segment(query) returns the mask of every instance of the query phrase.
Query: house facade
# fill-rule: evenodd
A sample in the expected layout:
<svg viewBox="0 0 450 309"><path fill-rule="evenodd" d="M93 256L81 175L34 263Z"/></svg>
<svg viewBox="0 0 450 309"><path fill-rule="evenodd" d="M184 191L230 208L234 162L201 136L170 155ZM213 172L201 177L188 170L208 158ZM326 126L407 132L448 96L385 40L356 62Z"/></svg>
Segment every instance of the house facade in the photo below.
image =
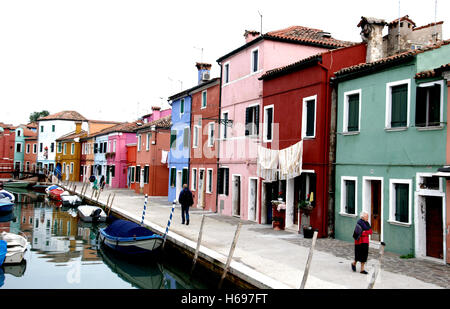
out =
<svg viewBox="0 0 450 309"><path fill-rule="evenodd" d="M136 129L137 140L135 162L133 166L135 170L134 179L135 182L134 189L137 193L146 194L150 196L168 196L168 188L167 184L169 179L169 171L167 161L167 157L170 147L171 119L171 115L160 118L155 114L148 122ZM136 174L138 173L139 181L136 183Z"/></svg>
<svg viewBox="0 0 450 309"><path fill-rule="evenodd" d="M199 86L190 92L192 98L191 123L191 134L190 138L191 142L190 155L190 188L194 195L194 207L216 212L217 198L217 194L224 194L224 183L216 184L218 171L217 167L218 159L217 153L218 135L220 112L220 78L214 78L206 81L202 81L202 72L210 72L211 64L197 63L196 65L199 71Z"/></svg>
<svg viewBox="0 0 450 309"><path fill-rule="evenodd" d="M423 79L417 73L433 69L450 62L450 41L441 41L436 44L384 57L382 52L378 53L378 57L368 58L365 64L349 67L336 72L337 109L335 227L335 238L351 241L354 227L361 211L367 211L374 233L371 237L372 243L386 242L386 250L402 254L445 261L447 249L445 230L446 189L443 180L433 174L446 162L445 142L447 134L447 88L441 75ZM368 47L381 44L370 41L378 38L368 35Z"/></svg>
<svg viewBox="0 0 450 309"><path fill-rule="evenodd" d="M15 136L14 159L14 169L17 171L26 171L25 156L25 152L31 152L30 146L26 146L26 139L30 137L34 137L38 134L33 130L29 129L28 125L18 125L15 130Z"/></svg>
<svg viewBox="0 0 450 309"><path fill-rule="evenodd" d="M287 228L302 232L302 226L311 226L319 232L319 237L324 237L333 233L333 216L332 199L328 194L333 191L329 184L334 182L331 172L332 153L329 152L330 146L330 128L332 116L332 89L329 82L335 71L345 67L365 62L366 52L366 44L356 44L352 46L329 51L318 54L280 68L269 71L260 78L263 82L262 147L275 151L282 151L301 150L301 161L294 157L289 161L284 162L291 170L298 170L299 174L285 175L281 172L274 180L268 177L260 179L262 186L261 219L264 224L270 222L272 211L271 200L277 200L279 191L286 206L286 213L285 224ZM311 203L314 207L313 211L307 215L297 207L302 202ZM269 174L277 175L277 170L281 167L274 166L274 172Z"/></svg>
<svg viewBox="0 0 450 309"><path fill-rule="evenodd" d="M38 139L37 132L33 132L31 136L25 137L25 144L24 165L24 170L28 172L33 172L36 170L37 154L37 147Z"/></svg>
<svg viewBox="0 0 450 309"><path fill-rule="evenodd" d="M56 169L61 171L61 180L70 182L79 181L80 174L81 160L81 147L80 138L87 136L87 132L81 129L82 123L77 121L75 131L66 134L55 140L56 144L56 153L57 153L55 157Z"/></svg>
<svg viewBox="0 0 450 309"><path fill-rule="evenodd" d="M0 123L0 170L5 171L10 171L14 169L14 165L15 130L14 126L8 124ZM8 177L8 174L2 174L2 177Z"/></svg>
<svg viewBox="0 0 450 309"><path fill-rule="evenodd" d="M262 97L263 93L263 83L259 78L269 70L287 65L304 58L332 49L349 44L345 42L335 40L330 34L320 30L297 26L287 28L262 35L254 31L245 31L246 44L221 57L217 61L221 67L221 99L220 116L223 123L232 124L231 128L221 123L220 131L219 154L219 170L223 172L219 175L218 182L225 183L229 190L228 194L218 194L218 212L227 215L237 216L243 219L262 223L266 221L266 214L262 214L261 207L261 182L257 174L257 149L262 140L260 124L263 117Z"/></svg>

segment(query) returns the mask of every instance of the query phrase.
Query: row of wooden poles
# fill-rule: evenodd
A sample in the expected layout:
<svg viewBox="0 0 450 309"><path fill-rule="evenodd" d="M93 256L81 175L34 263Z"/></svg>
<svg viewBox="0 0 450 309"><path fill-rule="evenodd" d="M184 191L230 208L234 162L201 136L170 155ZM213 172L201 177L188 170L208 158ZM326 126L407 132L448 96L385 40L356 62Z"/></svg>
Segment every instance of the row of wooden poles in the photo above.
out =
<svg viewBox="0 0 450 309"><path fill-rule="evenodd" d="M239 236L242 225L240 221L235 232L226 263L218 287L220 289L227 274L229 269ZM313 237L301 283L299 288L304 289L307 281L315 247L317 239L318 232L315 230ZM379 259L368 285L367 289L373 289L373 288L381 270L381 265L384 254L385 243L383 241L380 246L379 255ZM190 273L192 274L195 268L199 254L205 219L205 215L203 215L198 236L196 248ZM115 192L110 202L111 193L108 197L105 209L108 209L108 216L109 216L115 196ZM165 243L166 237L170 226L175 204L174 203L164 237L164 245ZM67 190L75 192L76 186L74 182L67 181ZM93 188L91 196L92 201L95 193L96 201L98 200L102 190L100 189L94 190ZM89 182L83 182L83 186L80 195L84 197L89 186ZM143 224L147 203L147 196L146 194L141 225Z"/></svg>

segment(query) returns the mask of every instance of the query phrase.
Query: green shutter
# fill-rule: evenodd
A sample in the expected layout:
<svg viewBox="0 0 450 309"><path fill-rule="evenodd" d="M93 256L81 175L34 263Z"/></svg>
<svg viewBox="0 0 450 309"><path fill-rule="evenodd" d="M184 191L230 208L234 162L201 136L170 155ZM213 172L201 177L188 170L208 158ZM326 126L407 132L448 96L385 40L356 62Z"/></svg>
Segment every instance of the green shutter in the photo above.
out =
<svg viewBox="0 0 450 309"><path fill-rule="evenodd" d="M183 114L184 112L184 100L183 98L180 102L180 114Z"/></svg>
<svg viewBox="0 0 450 309"><path fill-rule="evenodd" d="M409 206L408 208L409 200L409 185L407 184L395 184L395 197L396 195L395 204L395 220L399 222L407 223L409 220Z"/></svg>
<svg viewBox="0 0 450 309"><path fill-rule="evenodd" d="M354 214L355 212L355 181L351 180L347 180L345 181L346 191L346 206L345 204L346 213L350 214Z"/></svg>
<svg viewBox="0 0 450 309"><path fill-rule="evenodd" d="M188 148L189 146L189 128L185 128L183 134L183 146L184 148Z"/></svg>
<svg viewBox="0 0 450 309"><path fill-rule="evenodd" d="M203 92L202 93L202 107L206 107L207 105L207 92L205 91Z"/></svg>
<svg viewBox="0 0 450 309"><path fill-rule="evenodd" d="M417 87L416 94L416 115L415 119L417 127L421 127L426 126L426 121L427 91L427 87Z"/></svg>
<svg viewBox="0 0 450 309"><path fill-rule="evenodd" d="M391 110L391 127L405 127L407 124L407 97L408 85L403 85L395 86L391 88L392 103Z"/></svg>
<svg viewBox="0 0 450 309"><path fill-rule="evenodd" d="M176 130L172 130L171 132L170 143L170 147L173 149L177 148L176 147L176 139L177 135L175 134L177 134Z"/></svg>
<svg viewBox="0 0 450 309"><path fill-rule="evenodd" d="M306 136L314 136L315 118L315 100L310 100L306 102L306 111L307 115L306 120Z"/></svg>
<svg viewBox="0 0 450 309"><path fill-rule="evenodd" d="M188 184L188 171L187 169L183 169L182 172L182 185L187 184Z"/></svg>
<svg viewBox="0 0 450 309"><path fill-rule="evenodd" d="M353 94L348 97L348 126L347 128L348 132L357 131L359 130L359 94Z"/></svg>
<svg viewBox="0 0 450 309"><path fill-rule="evenodd" d="M176 168L171 168L170 183L171 187L175 187L176 179Z"/></svg>

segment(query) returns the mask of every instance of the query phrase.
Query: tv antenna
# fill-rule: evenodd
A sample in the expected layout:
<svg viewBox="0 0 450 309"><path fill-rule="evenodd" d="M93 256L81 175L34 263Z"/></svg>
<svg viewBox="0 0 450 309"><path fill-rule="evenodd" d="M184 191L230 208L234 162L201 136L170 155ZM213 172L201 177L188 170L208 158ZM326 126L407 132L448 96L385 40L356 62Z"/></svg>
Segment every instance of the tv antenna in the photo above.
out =
<svg viewBox="0 0 450 309"><path fill-rule="evenodd" d="M200 61L202 64L203 60L203 53L204 49L201 47L202 48L198 47L195 47L194 45L194 48L200 50L201 52L201 61Z"/></svg>
<svg viewBox="0 0 450 309"><path fill-rule="evenodd" d="M263 17L259 10L258 9L258 13L260 16L260 34L262 35L263 34L262 29L262 21Z"/></svg>

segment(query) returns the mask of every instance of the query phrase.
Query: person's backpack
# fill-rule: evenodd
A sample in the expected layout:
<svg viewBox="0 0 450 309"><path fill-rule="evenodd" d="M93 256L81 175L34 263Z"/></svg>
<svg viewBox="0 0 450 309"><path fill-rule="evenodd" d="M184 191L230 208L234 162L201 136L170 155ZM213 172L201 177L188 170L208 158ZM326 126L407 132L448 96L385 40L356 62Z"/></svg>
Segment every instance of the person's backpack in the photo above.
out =
<svg viewBox="0 0 450 309"><path fill-rule="evenodd" d="M362 227L358 224L356 224L355 229L353 234L353 238L358 241L361 236L362 232Z"/></svg>

